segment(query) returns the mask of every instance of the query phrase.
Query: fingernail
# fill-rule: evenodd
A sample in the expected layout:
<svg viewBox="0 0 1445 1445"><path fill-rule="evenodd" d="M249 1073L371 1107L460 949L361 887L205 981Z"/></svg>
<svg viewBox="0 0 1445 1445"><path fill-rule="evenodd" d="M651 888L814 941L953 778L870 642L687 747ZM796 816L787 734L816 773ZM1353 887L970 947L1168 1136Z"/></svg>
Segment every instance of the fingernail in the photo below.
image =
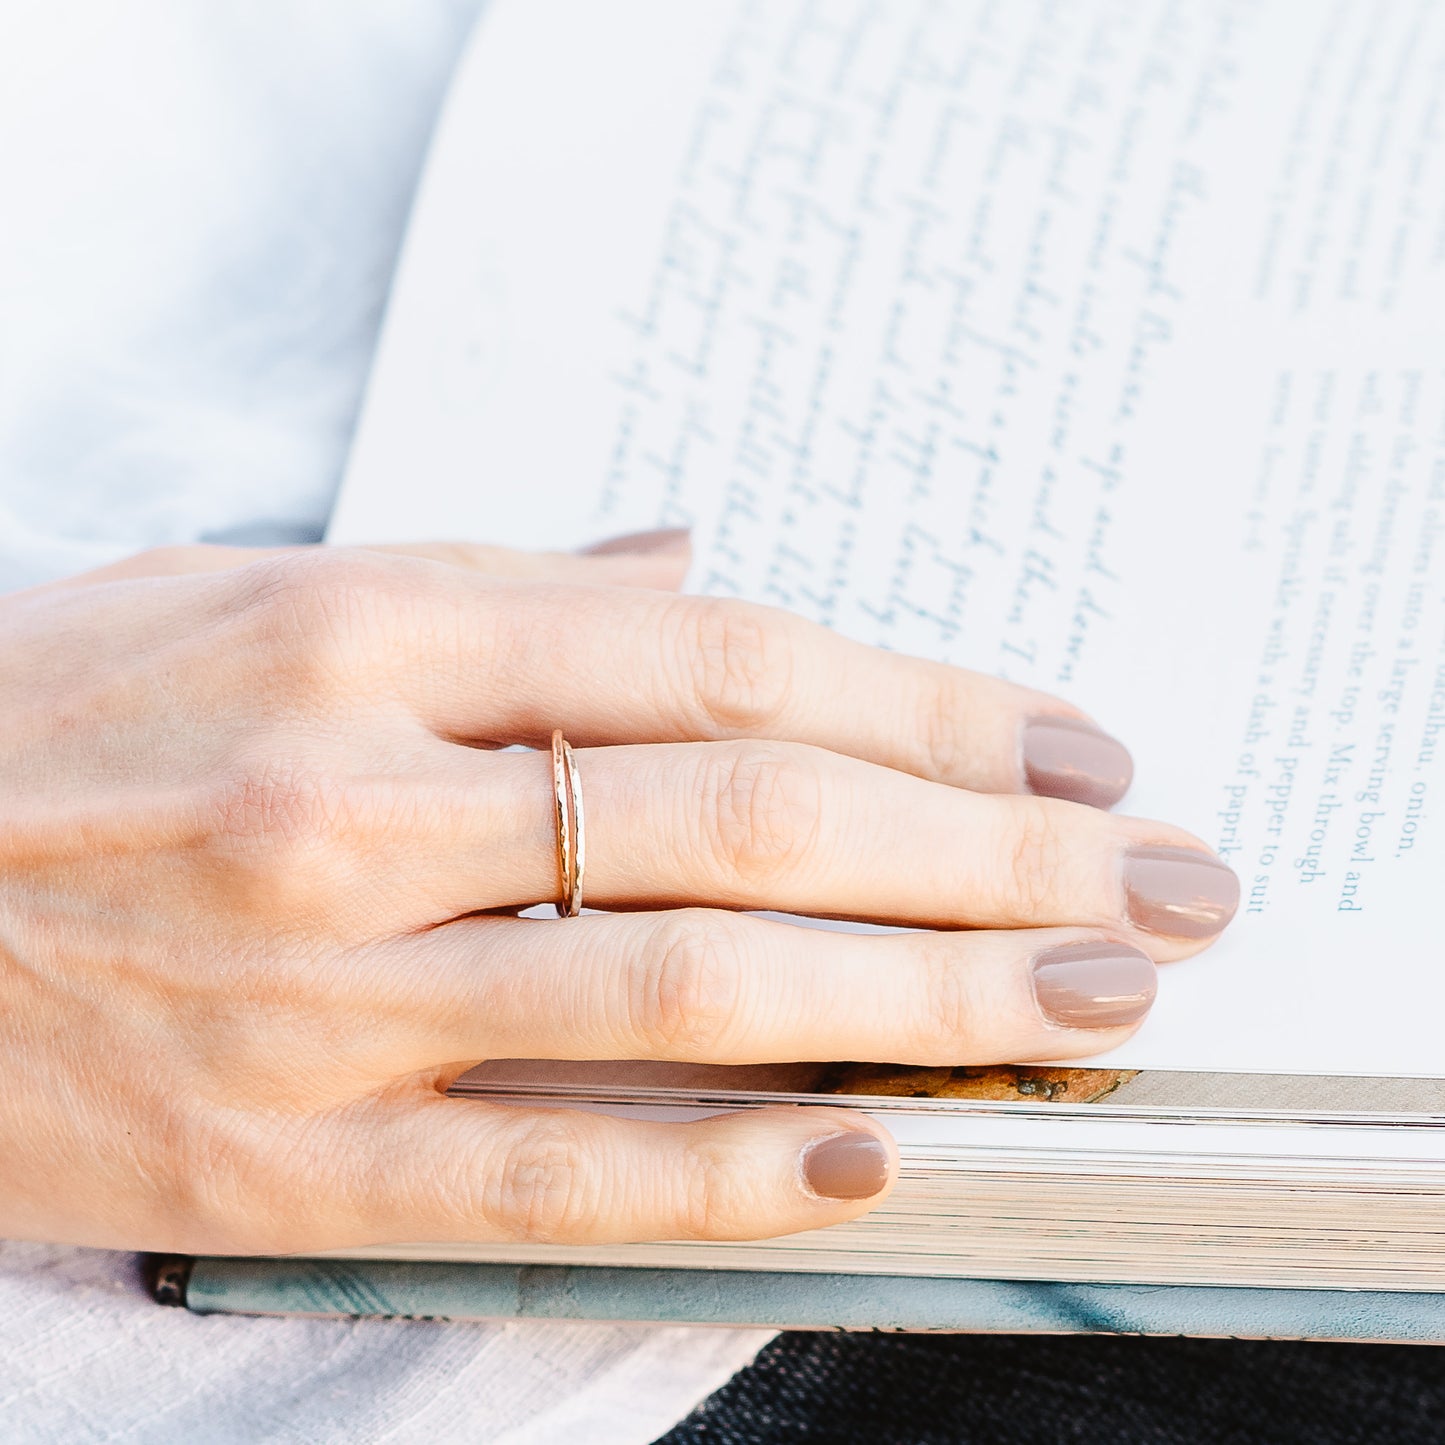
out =
<svg viewBox="0 0 1445 1445"><path fill-rule="evenodd" d="M1107 808L1118 802L1129 788L1133 775L1133 759L1122 744L1087 721L1061 716L1039 716L1027 721L1023 735L1023 760L1028 788L1035 794Z"/></svg>
<svg viewBox="0 0 1445 1445"><path fill-rule="evenodd" d="M643 555L662 554L681 555L689 551L691 534L689 528L669 528L630 533L604 540L581 549L583 555Z"/></svg>
<svg viewBox="0 0 1445 1445"><path fill-rule="evenodd" d="M1230 922L1238 907L1240 890L1237 876L1227 865L1206 853L1182 847L1156 846L1132 848L1125 856L1124 881L1129 919L1137 926L1153 932L1188 939L1203 939L1216 935Z"/></svg>
<svg viewBox="0 0 1445 1445"><path fill-rule="evenodd" d="M1113 942L1084 942L1057 946L1035 955L1031 966L1034 997L1041 1012L1052 1024L1070 1028L1113 1028L1135 1023L1148 1013L1156 993L1157 980L1154 962L1141 951Z"/></svg>
<svg viewBox="0 0 1445 1445"><path fill-rule="evenodd" d="M882 1191L888 1182L889 1156L883 1144L874 1136L858 1131L850 1131L829 1136L808 1145L801 1156L802 1177L807 1188L820 1199L853 1200L868 1198Z"/></svg>

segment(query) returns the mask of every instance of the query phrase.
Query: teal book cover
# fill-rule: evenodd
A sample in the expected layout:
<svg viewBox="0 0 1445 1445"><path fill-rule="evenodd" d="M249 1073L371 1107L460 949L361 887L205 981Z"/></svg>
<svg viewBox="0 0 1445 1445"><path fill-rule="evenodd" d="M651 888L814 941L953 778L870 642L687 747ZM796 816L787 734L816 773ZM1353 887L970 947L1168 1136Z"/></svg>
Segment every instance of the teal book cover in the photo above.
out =
<svg viewBox="0 0 1445 1445"><path fill-rule="evenodd" d="M833 1330L986 1333L1073 1333L1445 1343L1445 1293L1094 1284L771 1272L321 1259L195 1258L163 1257L152 1264L156 1298L200 1312L424 1319L610 1321Z"/></svg>

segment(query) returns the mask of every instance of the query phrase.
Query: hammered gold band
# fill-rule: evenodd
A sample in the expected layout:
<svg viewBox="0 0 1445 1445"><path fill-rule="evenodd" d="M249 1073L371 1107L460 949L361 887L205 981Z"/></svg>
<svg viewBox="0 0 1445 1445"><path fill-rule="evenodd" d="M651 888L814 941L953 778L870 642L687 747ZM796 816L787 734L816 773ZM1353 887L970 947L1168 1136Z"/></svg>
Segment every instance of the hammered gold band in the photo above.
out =
<svg viewBox="0 0 1445 1445"><path fill-rule="evenodd" d="M556 815L559 900L554 906L559 917L575 917L580 914L585 863L584 820L580 775L572 749L559 729L553 731L551 742Z"/></svg>

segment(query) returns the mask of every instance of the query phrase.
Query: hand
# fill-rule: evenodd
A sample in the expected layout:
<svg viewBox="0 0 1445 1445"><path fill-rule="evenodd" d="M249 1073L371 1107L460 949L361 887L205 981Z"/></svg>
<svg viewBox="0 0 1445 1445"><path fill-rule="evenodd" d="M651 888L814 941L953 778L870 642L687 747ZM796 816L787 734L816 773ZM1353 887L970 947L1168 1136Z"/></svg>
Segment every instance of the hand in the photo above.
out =
<svg viewBox="0 0 1445 1445"><path fill-rule="evenodd" d="M0 1235L132 1248L273 1253L411 1240L741 1238L819 1227L865 1212L892 1184L896 1153L881 1128L844 1110L764 1110L675 1126L444 1098L457 1074L485 1057L742 1062L851 1059L939 1065L1084 1055L1116 1045L1137 1026L1154 994L1154 962L1197 951L1228 922L1238 895L1233 875L1189 834L1053 797L1111 803L1128 783L1127 754L1059 701L986 678L861 647L778 611L674 595L686 552L666 545L642 555L538 559L469 548L260 556L197 548L150 556L90 578L0 599L0 1218ZM577 746L587 817L587 901L612 913L544 922L513 914L557 894L550 755L488 748L519 742L544 747L556 726ZM748 908L858 917L941 930L878 937L815 931L746 916Z"/></svg>

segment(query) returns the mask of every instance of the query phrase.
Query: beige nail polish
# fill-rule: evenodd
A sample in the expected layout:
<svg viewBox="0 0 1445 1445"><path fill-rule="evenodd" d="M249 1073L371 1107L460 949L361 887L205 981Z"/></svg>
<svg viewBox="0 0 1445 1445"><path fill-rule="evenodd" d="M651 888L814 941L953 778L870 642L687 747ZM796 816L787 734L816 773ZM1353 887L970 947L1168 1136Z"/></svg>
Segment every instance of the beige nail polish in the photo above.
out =
<svg viewBox="0 0 1445 1445"><path fill-rule="evenodd" d="M1124 745L1085 720L1062 716L1041 716L1030 719L1024 726L1022 748L1026 783L1032 793L1107 808L1120 800L1132 782L1134 762Z"/></svg>
<svg viewBox="0 0 1445 1445"><path fill-rule="evenodd" d="M581 549L582 555L649 555L660 554L683 555L689 550L691 534L689 528L669 528L630 533L604 540Z"/></svg>
<svg viewBox="0 0 1445 1445"><path fill-rule="evenodd" d="M871 1197L884 1189L888 1181L889 1157L885 1146L874 1136L858 1131L850 1131L825 1137L810 1144L804 1149L801 1159L802 1179L810 1192L823 1199L842 1200L857 1200Z"/></svg>
<svg viewBox="0 0 1445 1445"><path fill-rule="evenodd" d="M1141 951L1116 942L1081 942L1057 946L1038 953L1030 963L1034 997L1041 1013L1051 1024L1068 1028L1114 1028L1130 1025L1145 1017L1155 998L1158 972L1152 960Z"/></svg>
<svg viewBox="0 0 1445 1445"><path fill-rule="evenodd" d="M1137 926L1155 933L1190 939L1210 938L1220 932L1236 914L1240 895L1239 881L1233 870L1212 855L1188 848L1168 846L1133 847L1124 857L1124 883L1129 920Z"/></svg>

